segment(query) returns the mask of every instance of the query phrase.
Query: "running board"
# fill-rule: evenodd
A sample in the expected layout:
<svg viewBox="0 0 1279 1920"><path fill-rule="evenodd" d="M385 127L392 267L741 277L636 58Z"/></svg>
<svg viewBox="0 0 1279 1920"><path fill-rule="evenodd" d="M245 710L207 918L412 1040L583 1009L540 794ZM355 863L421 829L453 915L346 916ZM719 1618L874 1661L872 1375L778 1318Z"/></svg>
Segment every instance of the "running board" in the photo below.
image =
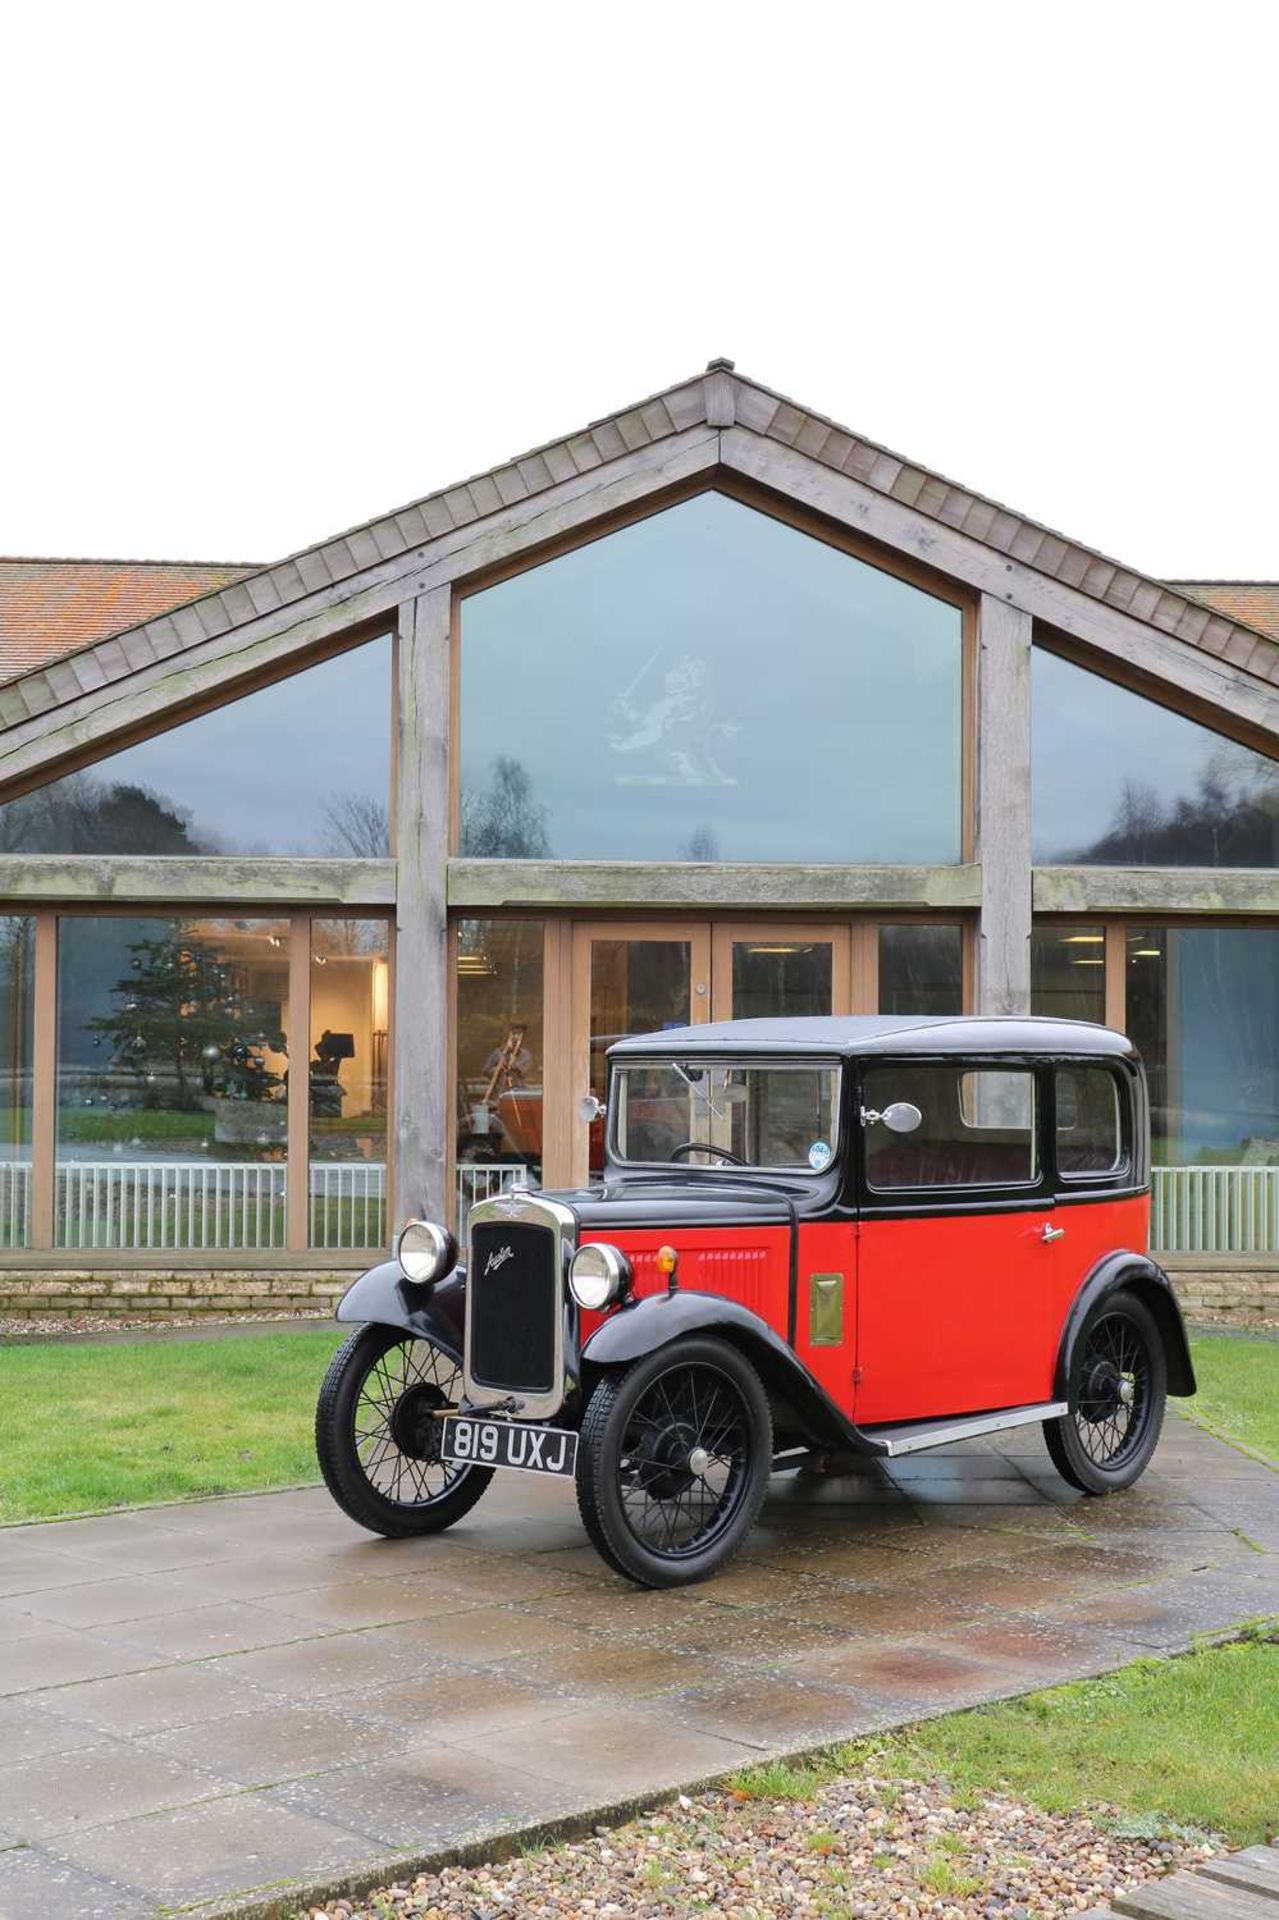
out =
<svg viewBox="0 0 1279 1920"><path fill-rule="evenodd" d="M934 1419L889 1426L861 1428L862 1437L881 1455L896 1457L956 1442L1065 1416L1069 1410L1066 1402L1051 1402L953 1418Z"/></svg>

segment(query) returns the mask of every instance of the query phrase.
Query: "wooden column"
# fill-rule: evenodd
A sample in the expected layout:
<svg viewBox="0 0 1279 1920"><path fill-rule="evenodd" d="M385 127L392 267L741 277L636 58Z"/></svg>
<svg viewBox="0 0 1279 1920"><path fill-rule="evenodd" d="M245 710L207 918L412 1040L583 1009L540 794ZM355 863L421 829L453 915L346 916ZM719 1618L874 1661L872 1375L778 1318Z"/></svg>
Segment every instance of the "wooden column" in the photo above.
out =
<svg viewBox="0 0 1279 1920"><path fill-rule="evenodd" d="M400 1219L416 1213L452 1226L454 1209L447 1187L454 1100L450 1064L450 984L445 886L451 811L451 589L444 585L401 605L398 611L398 676L396 818L397 901L393 1041L395 1055L393 1127L394 1191Z"/></svg>
<svg viewBox="0 0 1279 1920"><path fill-rule="evenodd" d="M29 1245L38 1250L50 1249L55 1245L57 1028L57 915L51 908L36 913L34 939L32 1143L32 1177Z"/></svg>
<svg viewBox="0 0 1279 1920"><path fill-rule="evenodd" d="M1030 1008L1031 860L1030 780L1030 681L1032 620L1028 614L985 593L980 601L977 712L978 719L977 854L983 872L978 950L976 1011L985 1014L1026 1013Z"/></svg>

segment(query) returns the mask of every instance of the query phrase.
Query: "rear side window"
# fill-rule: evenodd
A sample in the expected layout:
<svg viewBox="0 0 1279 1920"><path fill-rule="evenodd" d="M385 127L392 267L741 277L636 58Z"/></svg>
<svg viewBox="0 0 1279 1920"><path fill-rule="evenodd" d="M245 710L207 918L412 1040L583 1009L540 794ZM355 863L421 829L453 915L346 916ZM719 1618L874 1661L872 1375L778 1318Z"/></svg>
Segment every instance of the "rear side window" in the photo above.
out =
<svg viewBox="0 0 1279 1920"><path fill-rule="evenodd" d="M1037 1178L1035 1077L1028 1069L914 1064L871 1069L865 1076L863 1099L867 1181L872 1190L887 1191L910 1188L940 1189L1031 1186ZM917 1110L920 1122L910 1131L900 1130L903 1114L891 1113L892 1126L880 1115L904 1106Z"/></svg>
<svg viewBox="0 0 1279 1920"><path fill-rule="evenodd" d="M1056 1107L1056 1158L1059 1173L1066 1179L1094 1178L1117 1172L1123 1166L1125 1155L1119 1091L1115 1076L1105 1068L1090 1066L1057 1069L1055 1083Z"/></svg>

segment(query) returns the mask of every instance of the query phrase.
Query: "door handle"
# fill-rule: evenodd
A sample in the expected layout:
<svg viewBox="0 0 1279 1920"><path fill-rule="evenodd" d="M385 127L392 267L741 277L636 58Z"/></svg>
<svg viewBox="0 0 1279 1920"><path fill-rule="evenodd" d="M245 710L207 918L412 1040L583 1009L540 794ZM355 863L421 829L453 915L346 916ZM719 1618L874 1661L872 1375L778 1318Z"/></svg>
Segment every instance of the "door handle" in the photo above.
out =
<svg viewBox="0 0 1279 1920"><path fill-rule="evenodd" d="M1042 1228L1040 1237L1045 1244L1053 1242L1065 1236L1065 1227L1056 1227L1046 1223Z"/></svg>

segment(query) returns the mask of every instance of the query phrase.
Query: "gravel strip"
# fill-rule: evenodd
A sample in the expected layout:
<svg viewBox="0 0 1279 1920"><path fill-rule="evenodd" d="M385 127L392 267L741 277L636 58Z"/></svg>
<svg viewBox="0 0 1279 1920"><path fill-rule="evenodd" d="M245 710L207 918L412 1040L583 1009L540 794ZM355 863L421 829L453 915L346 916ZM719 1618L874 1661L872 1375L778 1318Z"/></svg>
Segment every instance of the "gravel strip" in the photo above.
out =
<svg viewBox="0 0 1279 1920"><path fill-rule="evenodd" d="M1200 1836L1153 1837L1158 1823L1045 1812L994 1793L963 1809L954 1804L941 1781L886 1780L868 1774L831 1781L805 1800L750 1798L727 1789L686 1796L614 1830L597 1829L594 1837L484 1866L444 1869L360 1898L307 1909L311 1920L542 1920L544 1916L655 1916L730 1915L746 1920L810 1914L845 1920L1048 1920L1107 1903L1122 1889L1210 1857L1216 1848Z"/></svg>

